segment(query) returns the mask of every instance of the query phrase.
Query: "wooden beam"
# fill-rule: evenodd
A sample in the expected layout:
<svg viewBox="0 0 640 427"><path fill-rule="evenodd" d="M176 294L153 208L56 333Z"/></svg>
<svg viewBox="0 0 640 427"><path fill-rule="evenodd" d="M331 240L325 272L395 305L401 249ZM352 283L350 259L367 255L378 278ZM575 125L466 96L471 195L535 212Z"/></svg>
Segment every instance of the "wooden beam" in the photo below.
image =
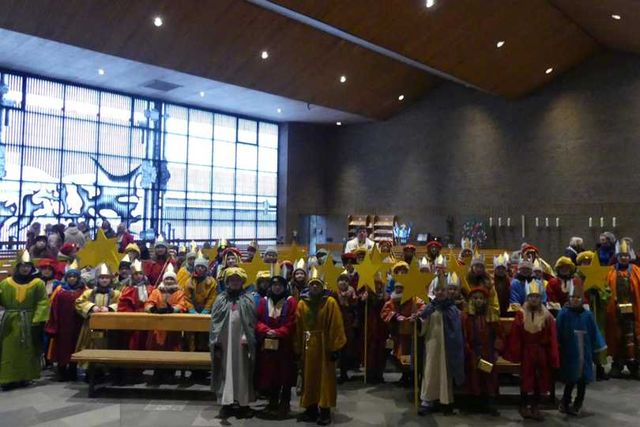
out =
<svg viewBox="0 0 640 427"><path fill-rule="evenodd" d="M210 316L191 314L162 314L140 313L129 313L122 312L118 313L95 313L91 315L89 324L91 329L98 330L152 330L175 331L200 332L209 332L211 320Z"/></svg>

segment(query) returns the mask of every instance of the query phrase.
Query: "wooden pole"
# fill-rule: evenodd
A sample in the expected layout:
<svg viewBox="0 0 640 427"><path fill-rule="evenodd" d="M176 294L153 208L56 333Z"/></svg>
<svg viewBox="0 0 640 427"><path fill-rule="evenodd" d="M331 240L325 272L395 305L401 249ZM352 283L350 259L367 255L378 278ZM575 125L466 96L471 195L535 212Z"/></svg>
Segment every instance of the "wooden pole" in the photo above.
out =
<svg viewBox="0 0 640 427"><path fill-rule="evenodd" d="M363 338L364 346L364 379L365 385L367 382L367 356L368 352L367 348L368 332L368 291L366 290L364 291L367 292L367 297L365 301L365 307L364 330L364 340Z"/></svg>
<svg viewBox="0 0 640 427"><path fill-rule="evenodd" d="M417 317L414 321L413 336L413 354L414 376L414 405L417 414L419 407L418 379L418 359L417 355L418 351L417 338ZM412 313L414 313L416 309L416 297L413 297L413 308Z"/></svg>

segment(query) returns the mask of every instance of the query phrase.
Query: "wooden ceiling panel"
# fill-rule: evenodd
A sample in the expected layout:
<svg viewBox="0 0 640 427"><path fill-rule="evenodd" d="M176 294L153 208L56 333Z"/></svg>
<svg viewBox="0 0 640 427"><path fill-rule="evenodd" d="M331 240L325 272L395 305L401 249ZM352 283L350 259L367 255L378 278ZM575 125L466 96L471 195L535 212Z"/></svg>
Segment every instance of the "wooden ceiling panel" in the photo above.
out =
<svg viewBox="0 0 640 427"><path fill-rule="evenodd" d="M521 96L546 83L558 73L548 76L543 72L550 66L557 71L563 71L579 63L598 49L598 44L571 20L546 0L474 0L436 1L436 6L427 9L423 0L351 0L347 2L340 0L273 0L272 2L318 20L410 58L490 92L511 98ZM507 43L501 48L496 48L496 43L502 39Z"/></svg>
<svg viewBox="0 0 640 427"><path fill-rule="evenodd" d="M582 27L602 44L608 48L640 54L640 0L551 0L551 3ZM613 19L611 15L618 15L621 19Z"/></svg>
<svg viewBox="0 0 640 427"><path fill-rule="evenodd" d="M2 3L3 13L0 17L0 27L105 53L262 91L379 119L389 118L404 106L397 98L402 93L408 100L422 97L438 80L425 72L243 1L233 0L184 0L179 2L168 0L66 0L62 2L51 0L7 0ZM152 20L155 15L163 16L164 25L160 28L153 27ZM266 62L259 57L261 50L268 50L270 57ZM338 80L343 73L349 78L346 84L340 84Z"/></svg>

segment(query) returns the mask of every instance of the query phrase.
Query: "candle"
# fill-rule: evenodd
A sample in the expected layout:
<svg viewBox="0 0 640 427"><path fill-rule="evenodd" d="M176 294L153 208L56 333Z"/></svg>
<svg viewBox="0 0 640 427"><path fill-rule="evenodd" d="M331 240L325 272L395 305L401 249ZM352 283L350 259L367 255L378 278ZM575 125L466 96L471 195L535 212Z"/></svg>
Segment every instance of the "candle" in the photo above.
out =
<svg viewBox="0 0 640 427"><path fill-rule="evenodd" d="M545 217L545 227L547 227L548 229L549 225L549 218L547 217Z"/></svg>
<svg viewBox="0 0 640 427"><path fill-rule="evenodd" d="M493 217L489 217L489 226L490 228L493 227Z"/></svg>
<svg viewBox="0 0 640 427"><path fill-rule="evenodd" d="M600 217L600 227L603 228L604 226L604 217Z"/></svg>
<svg viewBox="0 0 640 427"><path fill-rule="evenodd" d="M559 217L556 217L555 221L557 229L560 225Z"/></svg>
<svg viewBox="0 0 640 427"><path fill-rule="evenodd" d="M525 237L525 215L521 215L521 236L523 240Z"/></svg>
<svg viewBox="0 0 640 427"><path fill-rule="evenodd" d="M613 217L612 220L612 225L615 229L616 225L616 217Z"/></svg>
<svg viewBox="0 0 640 427"><path fill-rule="evenodd" d="M594 218L590 217L588 219L588 224L589 228L592 228L593 226L593 219Z"/></svg>
<svg viewBox="0 0 640 427"><path fill-rule="evenodd" d="M537 217L535 217L535 226L538 227L539 227L539 218Z"/></svg>
<svg viewBox="0 0 640 427"><path fill-rule="evenodd" d="M502 219L500 216L498 219L498 227L502 227Z"/></svg>
<svg viewBox="0 0 640 427"><path fill-rule="evenodd" d="M511 225L511 219L509 216L507 219L507 227L510 227Z"/></svg>

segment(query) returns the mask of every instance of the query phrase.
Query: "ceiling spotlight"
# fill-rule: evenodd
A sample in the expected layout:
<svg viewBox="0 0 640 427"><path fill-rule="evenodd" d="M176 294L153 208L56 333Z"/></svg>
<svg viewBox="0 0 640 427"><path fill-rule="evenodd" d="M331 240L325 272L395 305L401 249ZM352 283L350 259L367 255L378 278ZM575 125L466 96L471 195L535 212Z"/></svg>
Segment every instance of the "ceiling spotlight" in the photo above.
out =
<svg viewBox="0 0 640 427"><path fill-rule="evenodd" d="M342 122L339 121L337 122L336 123L337 126L342 126Z"/></svg>
<svg viewBox="0 0 640 427"><path fill-rule="evenodd" d="M282 109L281 108L277 108L276 112L277 110L277 113L282 113Z"/></svg>
<svg viewBox="0 0 640 427"><path fill-rule="evenodd" d="M505 43L505 41L501 41L503 40L499 41L496 43L496 47L499 48L501 48Z"/></svg>
<svg viewBox="0 0 640 427"><path fill-rule="evenodd" d="M435 0L426 0L426 7L429 8L433 7L435 4Z"/></svg>
<svg viewBox="0 0 640 427"><path fill-rule="evenodd" d="M200 97L204 97L205 95L205 93L206 92L202 91L199 93Z"/></svg>
<svg viewBox="0 0 640 427"><path fill-rule="evenodd" d="M261 57L264 61L265 60L269 57L269 54L266 50L261 52Z"/></svg>
<svg viewBox="0 0 640 427"><path fill-rule="evenodd" d="M105 74L105 70L103 68L99 68L98 70L98 74L100 75L104 75Z"/></svg>
<svg viewBox="0 0 640 427"><path fill-rule="evenodd" d="M616 14L612 14L611 17L615 20L621 20L621 15Z"/></svg>
<svg viewBox="0 0 640 427"><path fill-rule="evenodd" d="M347 77L345 75L341 75L339 80L341 83L345 83L347 81Z"/></svg>
<svg viewBox="0 0 640 427"><path fill-rule="evenodd" d="M549 74L553 72L553 68L551 67L549 68L547 68L545 72L547 74Z"/></svg>
<svg viewBox="0 0 640 427"><path fill-rule="evenodd" d="M400 95L398 98L399 101L403 101L405 97L404 95Z"/></svg>
<svg viewBox="0 0 640 427"><path fill-rule="evenodd" d="M154 19L153 24L157 27L161 27L163 25L163 21L161 17L157 16Z"/></svg>

